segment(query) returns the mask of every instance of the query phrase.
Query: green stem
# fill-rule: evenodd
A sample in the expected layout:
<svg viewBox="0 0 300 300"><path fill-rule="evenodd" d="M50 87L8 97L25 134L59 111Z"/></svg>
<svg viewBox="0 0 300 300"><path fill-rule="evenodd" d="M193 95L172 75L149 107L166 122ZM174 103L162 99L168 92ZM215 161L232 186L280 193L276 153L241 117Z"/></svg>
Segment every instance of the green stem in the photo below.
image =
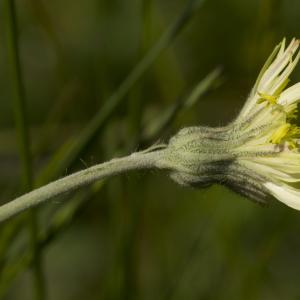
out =
<svg viewBox="0 0 300 300"><path fill-rule="evenodd" d="M19 145L19 154L21 159L22 171L22 179L23 187L28 190L32 187L32 180L31 157L29 147L29 132L27 124L28 124L26 117L25 97L24 86L22 78L22 72L20 63L19 48L17 34L16 14L14 0L6 0L7 18L7 35L8 57L8 65L10 69L13 97L12 96L13 101L14 115Z"/></svg>
<svg viewBox="0 0 300 300"><path fill-rule="evenodd" d="M0 207L0 223L16 215L25 210L36 206L56 196L72 191L101 179L110 177L133 170L157 168L166 168L163 164L163 150L157 150L159 151L147 152L138 152L122 158L117 158L112 160L75 173L55 181L33 191L23 195L16 199Z"/></svg>
<svg viewBox="0 0 300 300"><path fill-rule="evenodd" d="M107 110L102 113L104 120L110 117L110 116L118 106L131 88L136 82L152 64L160 53L169 45L188 22L192 15L205 0L189 0L184 9L180 13L180 14L173 24L166 30L158 41L148 53L132 71L125 80L111 97L107 99L107 103L106 106L108 106L112 99L115 99L113 105L111 105L110 114L106 114ZM39 184L45 183L50 179L58 176L62 170L66 169L74 160L77 153L81 152L86 146L91 139L91 134L88 139L85 136L85 132L99 131L99 129L93 127L92 124L101 115L100 111L91 122L87 126L81 134L77 137L75 143L70 147L70 152L67 153L59 152L63 156L57 155L39 180ZM97 122L99 128L104 124L101 120ZM60 232L59 228L56 232ZM153 134L156 136L157 132ZM71 153L70 157L67 156ZM17 225L13 227L19 227ZM20 271L22 268L18 268ZM6 286L2 288L8 288Z"/></svg>
<svg viewBox="0 0 300 300"><path fill-rule="evenodd" d="M195 104L197 98L200 99L210 90L215 86L218 86L216 80L219 79L219 68L210 73L199 83L195 87L189 95L180 103L181 110L173 109L179 105L176 103L165 111L157 120L153 120L149 127L154 129L148 134L144 133L142 137L142 143L149 143L161 136L164 130L176 117L183 108L188 109ZM72 222L75 217L82 208L83 204L89 197L92 189L89 189L89 194L86 190L83 196L76 195L76 197L69 202L69 207L65 207L59 210L51 222L51 228L47 231L45 239L48 243L43 243L43 247L47 246L51 241L59 236ZM16 266L21 263L24 269L27 265L22 263L23 260L18 260L13 262L13 264L6 267L9 275L5 275L0 281L0 300L2 295L18 274L23 268ZM0 258L2 253L4 253L8 242L2 241L0 249ZM15 230L7 232L8 240L14 235ZM27 250L25 255L30 255ZM17 227L20 226L18 221Z"/></svg>
<svg viewBox="0 0 300 300"><path fill-rule="evenodd" d="M22 181L22 185L25 191L31 191L33 183L32 168L32 160L30 152L30 144L28 123L26 117L26 113L25 94L20 59L17 28L17 20L15 2L14 0L6 0L5 3L7 27L8 63L10 69L13 95L13 105L16 130L19 145L19 152L21 164ZM36 295L36 299L45 299L44 283L40 253L38 247L38 242L37 238L38 234L37 219L36 211L31 210L28 216L28 223L30 235L30 245L35 259L34 264L34 278Z"/></svg>

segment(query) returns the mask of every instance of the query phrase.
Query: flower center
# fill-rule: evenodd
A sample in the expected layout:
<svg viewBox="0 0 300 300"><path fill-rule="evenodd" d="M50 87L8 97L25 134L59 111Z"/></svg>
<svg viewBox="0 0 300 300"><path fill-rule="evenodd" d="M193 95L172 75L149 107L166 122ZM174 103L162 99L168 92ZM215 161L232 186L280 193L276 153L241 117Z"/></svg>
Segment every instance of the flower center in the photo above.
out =
<svg viewBox="0 0 300 300"><path fill-rule="evenodd" d="M279 144L285 141L287 142L290 149L295 149L298 147L297 140L300 136L300 128L296 125L288 123L286 123L282 125L274 132L269 141L270 142L274 144Z"/></svg>
<svg viewBox="0 0 300 300"><path fill-rule="evenodd" d="M280 126L279 126L277 130L273 133L268 142L275 144L280 144L284 142L287 142L290 149L298 148L299 145L296 140L300 138L300 127L295 124L293 124L295 119L297 119L298 113L297 107L289 112L284 111L284 107L277 102L279 95L270 95L265 93L257 92L260 97L257 101L257 105L266 101L268 106L272 105L276 108L280 109L286 116L286 122Z"/></svg>
<svg viewBox="0 0 300 300"><path fill-rule="evenodd" d="M279 144L281 143L283 139L285 139L288 134L289 131L292 125L288 123L284 123L286 124L281 125L272 135L269 141L270 142L274 144Z"/></svg>

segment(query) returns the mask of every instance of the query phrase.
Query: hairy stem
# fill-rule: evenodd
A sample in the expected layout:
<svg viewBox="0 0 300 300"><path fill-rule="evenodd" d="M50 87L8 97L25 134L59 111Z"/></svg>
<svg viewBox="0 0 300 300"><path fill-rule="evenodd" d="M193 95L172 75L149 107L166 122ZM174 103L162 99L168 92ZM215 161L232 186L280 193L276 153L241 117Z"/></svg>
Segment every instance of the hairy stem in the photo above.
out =
<svg viewBox="0 0 300 300"><path fill-rule="evenodd" d="M29 208L35 207L40 204L56 196L72 191L101 179L110 177L133 170L157 168L163 168L162 156L165 150L157 150L159 151L147 152L137 152L125 157L113 159L112 160L75 173L53 182L26 194L0 207L0 222L2 222Z"/></svg>
<svg viewBox="0 0 300 300"><path fill-rule="evenodd" d="M74 161L77 161L79 155L88 147L103 128L106 123L116 110L129 92L137 82L149 68L161 53L165 49L173 42L176 37L183 29L196 11L206 0L188 0L185 6L176 19L161 36L156 43L152 46L148 52L132 70L111 96L106 100L104 105L95 115L91 120L66 149L66 145L59 150L47 166L45 170L42 171L37 182L38 184L42 184L54 178L60 174L62 170L73 165Z"/></svg>

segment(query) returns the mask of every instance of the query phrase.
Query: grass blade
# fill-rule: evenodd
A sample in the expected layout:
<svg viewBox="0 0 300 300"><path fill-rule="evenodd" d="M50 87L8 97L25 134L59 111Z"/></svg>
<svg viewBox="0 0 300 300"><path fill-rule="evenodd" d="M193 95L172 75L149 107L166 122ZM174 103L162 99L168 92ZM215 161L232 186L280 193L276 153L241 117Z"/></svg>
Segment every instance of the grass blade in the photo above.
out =
<svg viewBox="0 0 300 300"><path fill-rule="evenodd" d="M26 114L25 95L23 79L20 58L17 29L17 22L16 9L14 0L5 0L7 40L8 56L8 60L11 77L12 93L13 104L15 124L18 142L20 160L21 162L21 172L22 186L25 192L31 191L33 185L32 166L32 160L30 152L29 127ZM41 258L41 254L38 248L38 232L37 215L35 210L31 210L28 214L28 224L30 236L30 244L34 259L33 270L36 299L45 299L45 294Z"/></svg>
<svg viewBox="0 0 300 300"><path fill-rule="evenodd" d="M168 45L172 43L175 38L185 26L199 7L205 0L190 0L172 25L165 31L157 42L131 72L112 95L106 100L104 105L76 138L64 145L62 147L54 156L51 162L47 166L45 170L41 173L38 181L38 185L42 184L60 175L60 173L71 166L78 158L81 153L87 148L97 135L103 128L105 124L121 103L125 97L135 84L149 68L160 54Z"/></svg>

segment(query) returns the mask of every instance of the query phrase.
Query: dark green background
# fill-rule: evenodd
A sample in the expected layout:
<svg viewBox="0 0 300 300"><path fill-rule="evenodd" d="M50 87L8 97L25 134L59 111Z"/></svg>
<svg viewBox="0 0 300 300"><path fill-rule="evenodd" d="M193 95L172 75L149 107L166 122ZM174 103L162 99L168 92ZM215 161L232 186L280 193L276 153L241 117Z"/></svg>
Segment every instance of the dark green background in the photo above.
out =
<svg viewBox="0 0 300 300"><path fill-rule="evenodd" d="M48 295L50 300L109 299L300 299L300 213L274 201L264 209L218 185L204 190L195 190L179 187L163 174L156 172L140 172L113 179L89 197L70 226L43 251ZM151 46L182 11L186 2L182 0L21 0L17 1L19 36L34 159L34 169L37 174L61 145L71 137L75 138ZM243 104L264 61L283 37L300 37L300 0L206 0L181 33L159 57L134 87L93 143L77 160L78 164L60 175L95 164L122 153L136 150L140 145L136 138L142 125L149 123L164 111L216 66L223 66L222 78L218 87L201 99L193 109L181 113L162 135L163 141L182 127L189 125L222 125L233 118ZM1 204L19 195L20 179L18 152L13 117L3 10L0 2L0 167ZM20 273L10 290L7 300L32 299L31 275L28 271ZM72 199L76 194L54 200L40 211L41 231L47 230L53 212L63 208L66 199ZM23 224L24 229L18 235L6 255L16 257L26 243L26 230ZM300 79L300 66L292 76L293 83ZM89 193L88 188L79 193Z"/></svg>

